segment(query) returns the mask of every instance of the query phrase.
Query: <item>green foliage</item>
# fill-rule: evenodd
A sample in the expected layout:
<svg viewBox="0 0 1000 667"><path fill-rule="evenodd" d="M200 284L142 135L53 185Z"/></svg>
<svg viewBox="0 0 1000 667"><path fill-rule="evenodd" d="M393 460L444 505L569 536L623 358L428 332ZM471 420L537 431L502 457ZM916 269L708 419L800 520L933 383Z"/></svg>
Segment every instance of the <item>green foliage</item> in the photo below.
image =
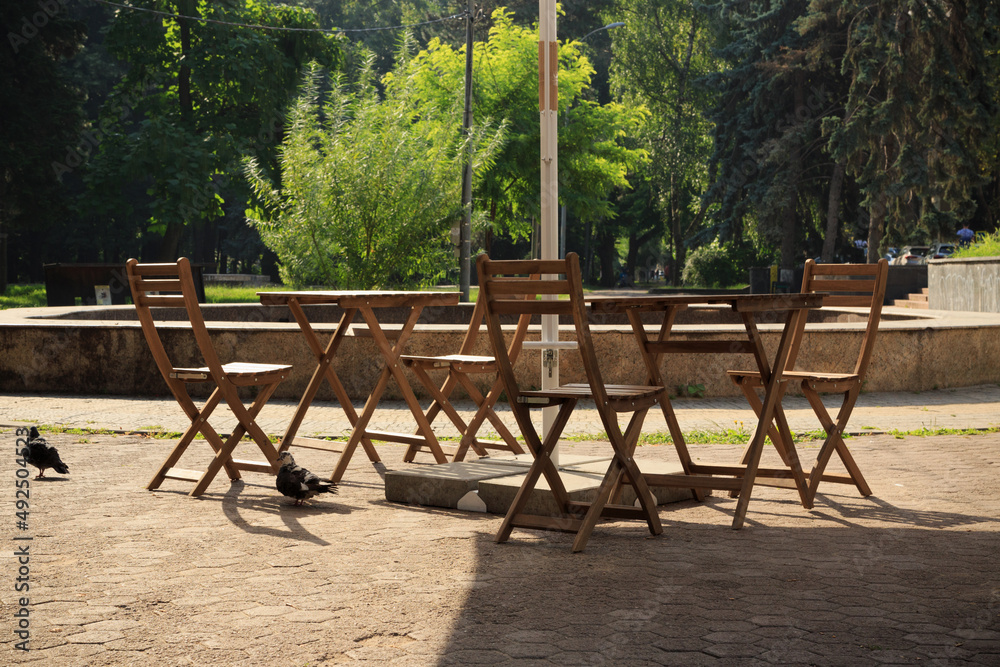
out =
<svg viewBox="0 0 1000 667"><path fill-rule="evenodd" d="M884 230L904 239L915 228L933 238L947 235L975 213L976 188L982 184L987 168L996 173L997 83L998 77L997 40L998 6L991 0L925 2L921 0L854 0L841 6L840 13L850 19L843 68L851 83L842 117L827 122L832 156L846 160L849 172L857 178L867 207L871 212L873 233L878 240Z"/></svg>
<svg viewBox="0 0 1000 667"><path fill-rule="evenodd" d="M954 258L983 257L996 257L1000 256L1000 229L990 234L986 235L968 246L958 248L950 257Z"/></svg>
<svg viewBox="0 0 1000 667"><path fill-rule="evenodd" d="M73 57L82 45L85 33L82 24L68 18L64 6L57 2L41 3L36 0L5 0L0 5L0 23L3 27L3 44L0 48L0 89L3 101L0 105L0 234L10 234L9 242L17 267L19 257L34 255L37 266L31 266L32 272L41 270L38 255L51 228L66 217L68 203L53 170L53 163L63 158L68 144L75 144L82 120L82 95L70 85L59 67L60 62ZM0 257L0 292L6 284L6 260Z"/></svg>
<svg viewBox="0 0 1000 667"><path fill-rule="evenodd" d="M129 71L105 105L101 121L102 141L88 173L89 196L82 207L94 218L120 227L146 242L162 238L159 258L175 259L182 239L197 227L216 225L235 204L242 213L250 193L240 176L242 156L253 155L270 170L274 160L273 150L283 128L283 110L293 92L303 63L313 59L334 67L340 58L336 38L319 33L257 30L122 11L108 30L108 50L129 65ZM143 0L140 5L190 16L199 16L219 21L301 28L319 27L313 11L250 0L219 4L200 0Z"/></svg>
<svg viewBox="0 0 1000 667"><path fill-rule="evenodd" d="M369 62L354 90L337 77L327 93L320 92L321 72L314 65L306 76L301 94L289 112L289 128L280 153L281 186L270 181L255 160L248 161L246 172L263 206L247 213L268 246L280 257L282 280L293 285L318 284L347 288L384 288L434 284L455 261L449 235L461 212L460 173L469 145L460 133L462 107L456 103L437 107L421 103L417 81L430 75L426 59L403 59L384 80L384 97L380 95ZM502 130L482 123L470 135L474 172L481 173L488 168L503 136Z"/></svg>
<svg viewBox="0 0 1000 667"><path fill-rule="evenodd" d="M474 118L506 122L507 139L495 158L495 166L475 181L476 208L486 210L492 231L527 238L540 208L540 130L538 104L538 31L516 24L511 14L500 8L493 15L488 41L473 43L473 76ZM624 138L638 131L646 110L614 103L602 105L585 98L594 70L577 41L560 45L558 90L561 121L559 142L560 198L583 220L598 220L616 215L608 197L613 189L628 186L628 172L648 159L644 149L625 146ZM454 104L464 91L465 48L456 49L434 39L415 59L421 66L417 84L422 101L440 108Z"/></svg>
<svg viewBox="0 0 1000 667"><path fill-rule="evenodd" d="M746 281L747 275L746 267L742 267L733 261L729 248L721 245L717 240L711 243L700 247L689 254L683 271L682 278L684 284L690 286L697 286L713 288L720 288L740 283Z"/></svg>
<svg viewBox="0 0 1000 667"><path fill-rule="evenodd" d="M703 398L705 395L705 385L701 383L686 383L678 386L677 391L677 396L682 398L686 397L691 398Z"/></svg>
<svg viewBox="0 0 1000 667"><path fill-rule="evenodd" d="M636 137L650 152L651 160L643 175L652 185L653 197L644 199L655 215L629 216L630 237L637 243L656 241L666 231L675 266L684 267L687 242L706 219L701 196L708 184L709 174L707 168L711 151L711 125L704 113L714 100L714 92L704 85L704 78L719 70L721 62L715 53L716 35L711 15L698 5L677 0L616 0L608 17L624 21L626 25L613 32L615 55L612 65L612 84L628 104L648 108L651 116ZM630 247L630 257L636 257L639 249ZM672 277L676 285L680 274L675 270Z"/></svg>

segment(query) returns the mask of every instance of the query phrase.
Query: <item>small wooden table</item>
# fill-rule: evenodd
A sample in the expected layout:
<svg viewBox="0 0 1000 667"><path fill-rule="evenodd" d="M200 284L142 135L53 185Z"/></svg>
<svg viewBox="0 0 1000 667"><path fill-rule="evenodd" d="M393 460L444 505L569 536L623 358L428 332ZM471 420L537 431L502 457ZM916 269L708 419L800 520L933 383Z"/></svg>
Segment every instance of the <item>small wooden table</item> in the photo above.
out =
<svg viewBox="0 0 1000 667"><path fill-rule="evenodd" d="M790 294L676 295L632 295L596 297L587 300L593 314L623 313L627 316L640 348L650 384L665 386L658 365L663 354L678 353L726 354L741 353L752 354L765 385L759 419L742 464L723 466L692 463L679 423L668 397L664 396L661 407L683 469L682 475L643 474L649 485L691 488L701 500L701 489L729 490L739 497L732 527L739 530L742 526L756 477L773 478L797 489L804 503L807 496L807 483L796 453L780 403L784 390L783 373L798 347L808 310L822 307L823 294ZM740 315L746 334L745 338L711 341L670 341L669 337L677 312L695 304L728 306ZM769 362L757 324L758 314L785 312L785 320L779 345L773 360ZM786 468L762 469L759 465L765 439L774 421L787 448L775 442ZM662 312L663 316L657 337L650 341L640 317L643 312Z"/></svg>
<svg viewBox="0 0 1000 667"><path fill-rule="evenodd" d="M360 442L372 462L377 464L381 460L371 440L399 442L410 446L411 451L426 445L438 464L448 461L402 370L399 359L424 307L454 305L458 303L460 295L456 292L402 291L280 291L282 292L258 292L262 305L286 305L290 309L317 361L317 365L282 440L280 451L284 451L293 445L330 451L329 441L295 436L323 380L328 380L353 429L330 478L334 483L341 479L357 446ZM359 310L367 327L367 331L384 359L385 367L367 400L361 416L357 414L349 396L333 369L332 362L343 339L349 332L355 315ZM394 378L417 424L417 435L368 430L368 425L390 379ZM343 314L325 349L303 310L302 305L339 305L343 310ZM407 318L394 344L390 343L377 318L375 309L409 308Z"/></svg>

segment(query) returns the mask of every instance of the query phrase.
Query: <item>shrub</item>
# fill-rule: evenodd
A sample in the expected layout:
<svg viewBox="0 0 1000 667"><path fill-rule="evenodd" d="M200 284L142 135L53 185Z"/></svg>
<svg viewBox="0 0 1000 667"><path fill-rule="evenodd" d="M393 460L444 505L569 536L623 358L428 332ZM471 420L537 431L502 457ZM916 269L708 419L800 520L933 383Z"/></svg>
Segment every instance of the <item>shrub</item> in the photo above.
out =
<svg viewBox="0 0 1000 667"><path fill-rule="evenodd" d="M713 288L720 288L746 282L746 270L735 260L727 247L718 245L718 241L713 241L711 244L697 248L688 255L682 274L682 283L687 286L697 286Z"/></svg>

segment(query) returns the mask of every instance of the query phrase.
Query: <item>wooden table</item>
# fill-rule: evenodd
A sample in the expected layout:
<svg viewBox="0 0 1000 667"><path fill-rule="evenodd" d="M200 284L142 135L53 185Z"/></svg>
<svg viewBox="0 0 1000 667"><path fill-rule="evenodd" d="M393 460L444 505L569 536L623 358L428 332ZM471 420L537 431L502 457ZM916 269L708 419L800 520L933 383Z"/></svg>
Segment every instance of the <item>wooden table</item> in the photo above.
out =
<svg viewBox="0 0 1000 667"><path fill-rule="evenodd" d="M361 443L373 464L381 460L371 440L398 442L408 444L412 450L425 445L439 464L447 460L402 370L399 359L424 307L454 305L458 303L460 295L456 292L400 291L280 291L282 292L258 292L262 305L286 305L290 309L317 361L317 365L282 440L280 451L285 451L292 445L332 451L328 441L295 436L323 380L328 381L352 426L352 432L342 451L330 479L335 482L341 479L358 444ZM370 336L385 361L385 366L360 415L356 413L351 400L335 372L332 363L341 342L350 332L355 315L359 310L367 327L365 334ZM417 424L417 434L374 431L367 428L390 379L394 378ZM343 309L343 314L327 345L323 346L303 310L303 305L337 305ZM393 345L389 340L374 311L385 308L409 308L407 318Z"/></svg>
<svg viewBox="0 0 1000 667"><path fill-rule="evenodd" d="M743 353L752 355L765 383L759 419L741 464L723 466L692 463L680 426L668 397L664 397L661 407L682 466L683 475L643 474L649 485L691 488L701 500L701 489L720 489L739 494L732 528L742 528L753 485L758 477L768 478L783 486L794 485L804 503L807 496L807 484L780 405L785 386L782 375L798 348L808 310L823 306L822 294L794 294L672 295L629 295L588 298L592 314L625 313L638 342L651 384L665 386L660 371L660 360L663 354L724 354ZM712 341L670 341L669 336L678 311L696 305L726 305L740 315L745 331L745 337ZM768 359L757 324L759 313L785 313L780 343L772 361ZM781 437L775 444L786 468L760 468L760 459L768 432L775 421ZM657 336L651 340L647 335L640 315L651 312L663 313Z"/></svg>

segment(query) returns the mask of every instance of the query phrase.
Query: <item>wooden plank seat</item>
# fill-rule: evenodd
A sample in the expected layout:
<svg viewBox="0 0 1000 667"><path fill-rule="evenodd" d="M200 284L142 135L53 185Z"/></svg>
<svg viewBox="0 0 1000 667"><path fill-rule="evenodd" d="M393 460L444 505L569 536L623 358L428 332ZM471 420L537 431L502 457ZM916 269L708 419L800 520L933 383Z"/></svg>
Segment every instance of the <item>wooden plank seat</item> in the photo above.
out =
<svg viewBox="0 0 1000 667"><path fill-rule="evenodd" d="M807 399L827 435L811 470L803 473L808 483L802 501L805 508L812 508L820 481L855 485L862 497L873 493L842 437L864 382L876 340L888 275L888 262L883 258L876 264L819 264L812 260L806 261L801 293L824 293L824 306L862 307L867 309L867 322L856 358L845 353L844 360L853 360L853 370L848 372L812 371L797 369L784 371L783 377L790 382L795 382ZM763 386L760 372L730 370L727 374L740 388L759 417L762 403L755 392ZM769 425L768 435L786 463L788 452L795 451L790 441L791 436L779 401L775 418L779 426ZM826 393L843 394L836 420L831 417L820 396ZM825 474L825 470L834 451L838 454L847 471L846 475ZM789 358L788 367L793 368L802 336L801 331Z"/></svg>
<svg viewBox="0 0 1000 667"><path fill-rule="evenodd" d="M194 483L190 496L202 495L220 469L224 468L232 481L240 479L240 471L248 471L275 474L278 467L276 450L255 419L278 385L292 371L289 365L236 362L222 363L214 347L199 306L190 264L185 257L174 263L141 264L135 259L128 259L126 270L139 321L153 358L168 387L191 423L146 488L156 490L167 478ZM181 307L186 310L190 328L205 366L174 365L160 337L154 313L157 307ZM177 468L176 464L199 432L213 449L215 456L204 471ZM237 425L225 442L208 420L223 400L236 417ZM245 435L249 435L265 457L265 462L234 459L232 453ZM213 382L216 387L200 409L192 399L187 388L187 384ZM249 407L245 406L237 391L241 387L260 387Z"/></svg>

